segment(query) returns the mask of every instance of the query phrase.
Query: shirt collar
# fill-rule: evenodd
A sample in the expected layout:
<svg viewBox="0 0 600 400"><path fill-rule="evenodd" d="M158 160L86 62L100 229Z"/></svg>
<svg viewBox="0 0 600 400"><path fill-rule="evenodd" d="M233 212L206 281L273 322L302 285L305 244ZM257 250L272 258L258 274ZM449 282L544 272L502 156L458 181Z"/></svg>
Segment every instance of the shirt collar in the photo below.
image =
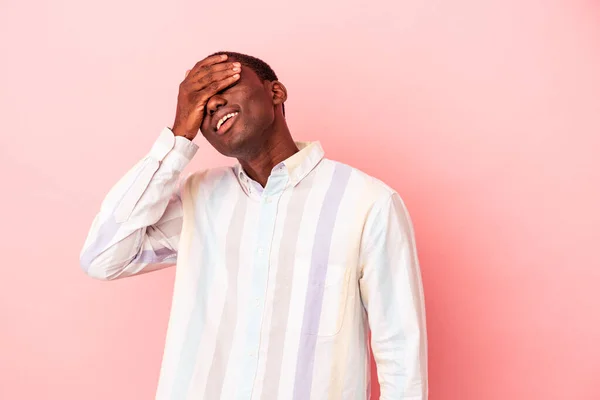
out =
<svg viewBox="0 0 600 400"><path fill-rule="evenodd" d="M299 151L274 167L271 172L271 175L282 174L288 174L290 185L295 186L311 172L324 157L324 151L319 141L311 142L296 141L295 143ZM234 167L235 174L240 183L246 191L255 191L259 188L262 189L262 186L250 178L245 172L239 162Z"/></svg>

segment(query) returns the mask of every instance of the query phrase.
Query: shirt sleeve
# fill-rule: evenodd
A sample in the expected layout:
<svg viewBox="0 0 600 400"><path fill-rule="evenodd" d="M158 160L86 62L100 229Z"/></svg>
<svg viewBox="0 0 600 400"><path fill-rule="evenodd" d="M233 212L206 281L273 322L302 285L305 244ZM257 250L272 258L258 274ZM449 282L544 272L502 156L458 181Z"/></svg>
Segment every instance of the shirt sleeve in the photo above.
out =
<svg viewBox="0 0 600 400"><path fill-rule="evenodd" d="M366 221L361 246L361 263L360 286L361 298L367 312L371 335L371 344L377 368L382 400L424 400L428 398L426 325L423 289L412 224L407 210L398 193L393 193L385 198L375 203Z"/></svg>
<svg viewBox="0 0 600 400"><path fill-rule="evenodd" d="M80 254L80 265L89 276L99 279L109 280L131 276L164 268L175 264L182 225L183 210L180 193L183 182L180 178L181 173L196 153L198 146L184 137L176 137L169 128L164 128L148 154L121 178L111 189L102 202L99 212L94 219Z"/></svg>

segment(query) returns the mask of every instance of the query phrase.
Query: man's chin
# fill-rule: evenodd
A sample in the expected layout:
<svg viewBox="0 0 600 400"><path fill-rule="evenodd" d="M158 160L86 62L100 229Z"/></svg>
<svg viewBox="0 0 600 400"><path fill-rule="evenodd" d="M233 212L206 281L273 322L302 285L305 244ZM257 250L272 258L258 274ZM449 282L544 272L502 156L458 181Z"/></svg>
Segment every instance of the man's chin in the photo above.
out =
<svg viewBox="0 0 600 400"><path fill-rule="evenodd" d="M219 153L228 157L242 157L248 153L253 147L251 138L243 132L235 131L226 132L222 137L216 139L218 140L217 146L214 146Z"/></svg>

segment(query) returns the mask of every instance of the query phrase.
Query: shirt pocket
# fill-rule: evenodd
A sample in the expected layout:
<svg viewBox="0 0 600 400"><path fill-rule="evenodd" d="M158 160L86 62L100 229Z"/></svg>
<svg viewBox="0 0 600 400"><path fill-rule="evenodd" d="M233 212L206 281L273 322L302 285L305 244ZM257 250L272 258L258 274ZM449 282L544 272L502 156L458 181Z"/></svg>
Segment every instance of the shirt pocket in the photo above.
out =
<svg viewBox="0 0 600 400"><path fill-rule="evenodd" d="M331 264L324 266L325 274L315 274L317 277L309 281L307 294L309 306L307 310L309 314L305 316L306 320L306 328L305 332L309 335L326 336L333 336L339 333L343 325L345 317L348 300L348 291L350 279L350 268L344 264Z"/></svg>

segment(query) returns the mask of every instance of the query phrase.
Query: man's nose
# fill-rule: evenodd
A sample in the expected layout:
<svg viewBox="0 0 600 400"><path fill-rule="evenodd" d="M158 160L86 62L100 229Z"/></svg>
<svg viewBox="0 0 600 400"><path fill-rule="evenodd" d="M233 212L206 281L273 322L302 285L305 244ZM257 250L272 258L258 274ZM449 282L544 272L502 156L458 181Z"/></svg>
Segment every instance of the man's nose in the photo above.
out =
<svg viewBox="0 0 600 400"><path fill-rule="evenodd" d="M211 116L217 111L219 107L225 106L227 103L226 99L222 96L218 94L212 96L207 103L207 111Z"/></svg>

